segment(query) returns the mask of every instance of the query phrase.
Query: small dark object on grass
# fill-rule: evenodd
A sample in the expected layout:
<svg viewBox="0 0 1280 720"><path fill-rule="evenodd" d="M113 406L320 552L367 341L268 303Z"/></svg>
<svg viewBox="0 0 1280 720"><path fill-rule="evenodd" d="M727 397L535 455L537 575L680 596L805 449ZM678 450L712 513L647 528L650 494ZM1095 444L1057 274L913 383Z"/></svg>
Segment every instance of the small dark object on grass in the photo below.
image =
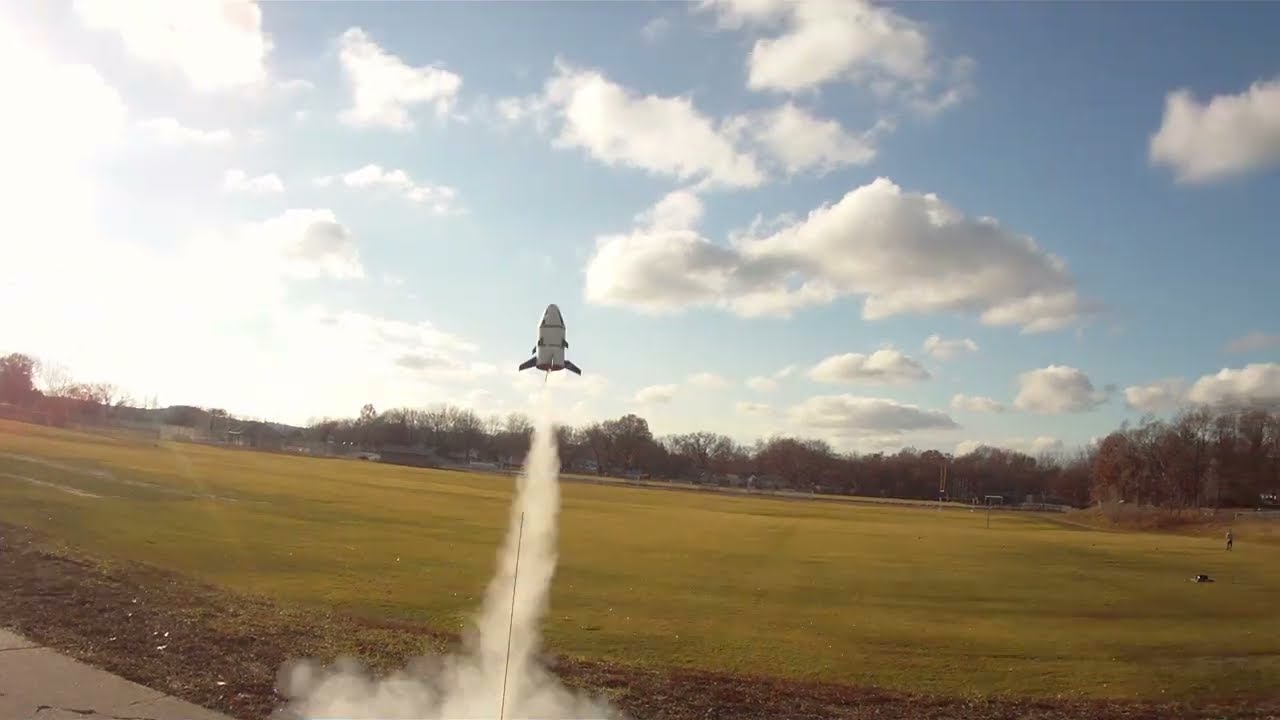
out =
<svg viewBox="0 0 1280 720"><path fill-rule="evenodd" d="M1214 582L1214 580L1205 574L1197 574L1191 581L1199 583L1210 582Z"/></svg>

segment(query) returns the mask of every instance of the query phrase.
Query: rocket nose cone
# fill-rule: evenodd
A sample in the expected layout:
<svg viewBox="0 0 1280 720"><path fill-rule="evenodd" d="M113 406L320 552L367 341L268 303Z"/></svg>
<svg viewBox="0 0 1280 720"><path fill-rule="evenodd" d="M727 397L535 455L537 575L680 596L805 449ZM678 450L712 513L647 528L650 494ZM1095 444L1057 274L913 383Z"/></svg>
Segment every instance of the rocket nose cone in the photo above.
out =
<svg viewBox="0 0 1280 720"><path fill-rule="evenodd" d="M545 323L555 325L563 325L563 319L559 309L556 304L549 304L544 312L543 321Z"/></svg>

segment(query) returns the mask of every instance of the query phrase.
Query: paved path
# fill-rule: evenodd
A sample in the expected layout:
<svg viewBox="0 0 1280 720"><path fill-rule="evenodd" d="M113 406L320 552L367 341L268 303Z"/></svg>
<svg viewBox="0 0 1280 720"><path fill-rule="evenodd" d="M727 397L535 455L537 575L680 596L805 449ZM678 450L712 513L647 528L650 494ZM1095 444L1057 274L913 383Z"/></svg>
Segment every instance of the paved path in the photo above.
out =
<svg viewBox="0 0 1280 720"><path fill-rule="evenodd" d="M14 633L0 628L0 718L7 720L233 720L226 716L147 688L42 647Z"/></svg>

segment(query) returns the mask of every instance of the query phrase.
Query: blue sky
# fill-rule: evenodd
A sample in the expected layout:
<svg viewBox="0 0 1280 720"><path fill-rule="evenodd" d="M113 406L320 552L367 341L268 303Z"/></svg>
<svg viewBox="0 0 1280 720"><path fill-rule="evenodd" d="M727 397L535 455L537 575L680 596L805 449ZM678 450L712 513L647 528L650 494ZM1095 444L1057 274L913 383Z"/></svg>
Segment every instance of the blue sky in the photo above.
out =
<svg viewBox="0 0 1280 720"><path fill-rule="evenodd" d="M376 406L466 403L487 414L523 409L542 378L518 373L545 303L560 304L580 377L554 377L563 417L573 423L639 411L659 433L711 428L745 440L775 432L824 437L843 449L961 448L979 441L1031 450L1071 448L1147 411L1166 412L1184 400L1280 399L1280 289L1272 207L1280 192L1280 49L1273 41L1280 8L1271 4L815 3L737 0L717 3L320 3L48 4L4 10L4 32L23 38L3 72L22 79L3 149L18 157L0 180L12 200L17 262L0 271L2 300L28 309L1 322L0 344L63 363L79 378L112 380L137 397L203 404L294 422ZM924 344L933 335L958 347L949 353Z"/></svg>

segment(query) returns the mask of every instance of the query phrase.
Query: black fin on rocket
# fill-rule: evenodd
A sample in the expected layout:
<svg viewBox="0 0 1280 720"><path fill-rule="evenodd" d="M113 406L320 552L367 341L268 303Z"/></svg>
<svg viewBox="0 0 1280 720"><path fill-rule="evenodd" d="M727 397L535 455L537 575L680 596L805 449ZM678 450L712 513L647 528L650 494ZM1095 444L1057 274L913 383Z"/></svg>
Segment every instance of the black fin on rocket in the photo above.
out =
<svg viewBox="0 0 1280 720"><path fill-rule="evenodd" d="M536 354L528 360L521 364L518 369L520 371L526 370L534 366L537 360Z"/></svg>
<svg viewBox="0 0 1280 720"><path fill-rule="evenodd" d="M582 374L581 370L573 363L565 359L564 368L578 375Z"/></svg>

